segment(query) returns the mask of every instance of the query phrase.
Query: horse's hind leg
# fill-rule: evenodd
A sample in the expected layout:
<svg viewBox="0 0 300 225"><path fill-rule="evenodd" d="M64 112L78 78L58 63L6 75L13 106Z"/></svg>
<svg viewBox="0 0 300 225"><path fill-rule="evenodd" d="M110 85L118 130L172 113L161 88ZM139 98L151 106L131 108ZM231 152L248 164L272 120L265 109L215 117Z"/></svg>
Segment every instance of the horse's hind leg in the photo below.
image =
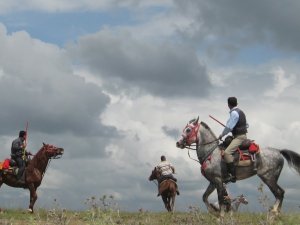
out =
<svg viewBox="0 0 300 225"><path fill-rule="evenodd" d="M284 196L285 191L277 184L277 181L279 176L270 175L268 176L260 176L260 177L262 180L269 188L275 197L276 199L275 203L272 208L271 211L277 214L279 213L281 209Z"/></svg>
<svg viewBox="0 0 300 225"><path fill-rule="evenodd" d="M163 193L162 195L162 199L164 203L164 205L168 212L169 210L170 212L169 207L168 200L167 199L167 195L166 197Z"/></svg>
<svg viewBox="0 0 300 225"><path fill-rule="evenodd" d="M171 210L173 212L174 211L175 199L175 195L177 194L171 196L170 204Z"/></svg>

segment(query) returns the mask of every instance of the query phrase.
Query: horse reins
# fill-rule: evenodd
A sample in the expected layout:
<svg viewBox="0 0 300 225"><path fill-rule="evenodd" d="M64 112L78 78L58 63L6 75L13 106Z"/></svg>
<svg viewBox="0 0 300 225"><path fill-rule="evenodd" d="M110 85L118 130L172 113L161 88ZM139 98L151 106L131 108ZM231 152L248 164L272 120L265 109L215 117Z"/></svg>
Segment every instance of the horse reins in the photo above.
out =
<svg viewBox="0 0 300 225"><path fill-rule="evenodd" d="M189 152L190 150L194 150L194 151L198 149L198 145L202 145L202 146L206 145L211 144L219 140L220 139L216 139L205 143L197 144L199 143L198 132L198 131L200 127L200 122L197 127L192 127L193 134L196 136L196 141L197 143L193 145L188 146L184 147L188 149L188 154L189 158L201 164L205 161L208 157L215 149L218 145L214 146L209 150L207 155L204 157L204 161L203 159L201 163L200 160L197 160L191 157ZM198 128L198 129L195 128L199 127ZM193 148L194 147L196 148Z"/></svg>

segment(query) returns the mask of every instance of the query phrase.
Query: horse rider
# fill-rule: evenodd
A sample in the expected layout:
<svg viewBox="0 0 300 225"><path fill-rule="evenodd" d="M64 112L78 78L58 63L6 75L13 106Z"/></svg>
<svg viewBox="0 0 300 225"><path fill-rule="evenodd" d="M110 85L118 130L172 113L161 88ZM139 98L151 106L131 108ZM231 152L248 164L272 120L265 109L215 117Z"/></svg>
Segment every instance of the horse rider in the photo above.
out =
<svg viewBox="0 0 300 225"><path fill-rule="evenodd" d="M246 136L248 125L246 119L246 117L243 111L237 107L237 98L235 97L230 97L227 99L229 110L230 108L230 113L229 111L230 116L223 131L219 136L220 141L221 140L223 136L227 135L230 131L232 133L233 137L233 139L229 145L225 150L224 153L224 157L227 167L227 176L224 181L225 183L232 182L236 182L236 169L234 165L234 160L233 155L239 145L241 145L243 141L247 139L247 134Z"/></svg>
<svg viewBox="0 0 300 225"><path fill-rule="evenodd" d="M25 159L27 155L31 155L31 153L26 151L25 149L26 147L26 135L27 135L26 131L23 131L23 130L19 132L19 137L12 142L11 151L11 158L16 162L18 169L17 175L17 179L19 183L24 184L25 182L25 178L26 177L22 176L25 169L26 164Z"/></svg>
<svg viewBox="0 0 300 225"><path fill-rule="evenodd" d="M169 162L167 161L165 156L163 154L161 157L161 161L156 167L158 171L159 171L161 175L158 181L159 184L163 181L167 179L171 179L177 182L177 180L173 175L174 172L175 174L175 169L173 165ZM179 193L177 183L176 185L176 189L177 195L181 194ZM158 186L159 188L159 185ZM159 194L158 195L159 197Z"/></svg>

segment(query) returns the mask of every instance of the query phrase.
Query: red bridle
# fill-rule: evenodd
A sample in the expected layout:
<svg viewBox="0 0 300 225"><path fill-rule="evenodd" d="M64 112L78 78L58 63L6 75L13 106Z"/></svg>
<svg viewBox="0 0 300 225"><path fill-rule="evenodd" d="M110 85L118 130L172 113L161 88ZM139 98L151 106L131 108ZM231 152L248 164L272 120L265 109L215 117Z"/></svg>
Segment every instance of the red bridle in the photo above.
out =
<svg viewBox="0 0 300 225"><path fill-rule="evenodd" d="M185 141L186 145L190 146L191 144L196 143L197 143L199 139L198 134L199 129L200 127L200 123L197 122L197 123L192 122L192 123L187 124L185 128L184 127L182 136L184 141Z"/></svg>

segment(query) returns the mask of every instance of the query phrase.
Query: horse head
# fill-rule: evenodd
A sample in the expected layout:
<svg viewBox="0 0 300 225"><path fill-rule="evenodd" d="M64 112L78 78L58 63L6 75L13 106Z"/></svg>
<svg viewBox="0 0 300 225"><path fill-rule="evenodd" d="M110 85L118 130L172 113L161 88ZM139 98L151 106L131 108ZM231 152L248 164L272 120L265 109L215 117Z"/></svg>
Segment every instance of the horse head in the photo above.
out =
<svg viewBox="0 0 300 225"><path fill-rule="evenodd" d="M43 145L42 149L45 153L48 158L54 159L59 158L63 155L64 151L64 149L59 147L56 147L56 146L43 143Z"/></svg>
<svg viewBox="0 0 300 225"><path fill-rule="evenodd" d="M159 178L160 174L156 167L152 170L151 174L148 179L150 180L148 181L151 181Z"/></svg>
<svg viewBox="0 0 300 225"><path fill-rule="evenodd" d="M187 146L190 146L198 141L198 132L200 125L198 121L199 121L199 116L195 119L190 120L188 124L184 128L181 136L182 136L180 140L176 142L176 147L183 149Z"/></svg>

